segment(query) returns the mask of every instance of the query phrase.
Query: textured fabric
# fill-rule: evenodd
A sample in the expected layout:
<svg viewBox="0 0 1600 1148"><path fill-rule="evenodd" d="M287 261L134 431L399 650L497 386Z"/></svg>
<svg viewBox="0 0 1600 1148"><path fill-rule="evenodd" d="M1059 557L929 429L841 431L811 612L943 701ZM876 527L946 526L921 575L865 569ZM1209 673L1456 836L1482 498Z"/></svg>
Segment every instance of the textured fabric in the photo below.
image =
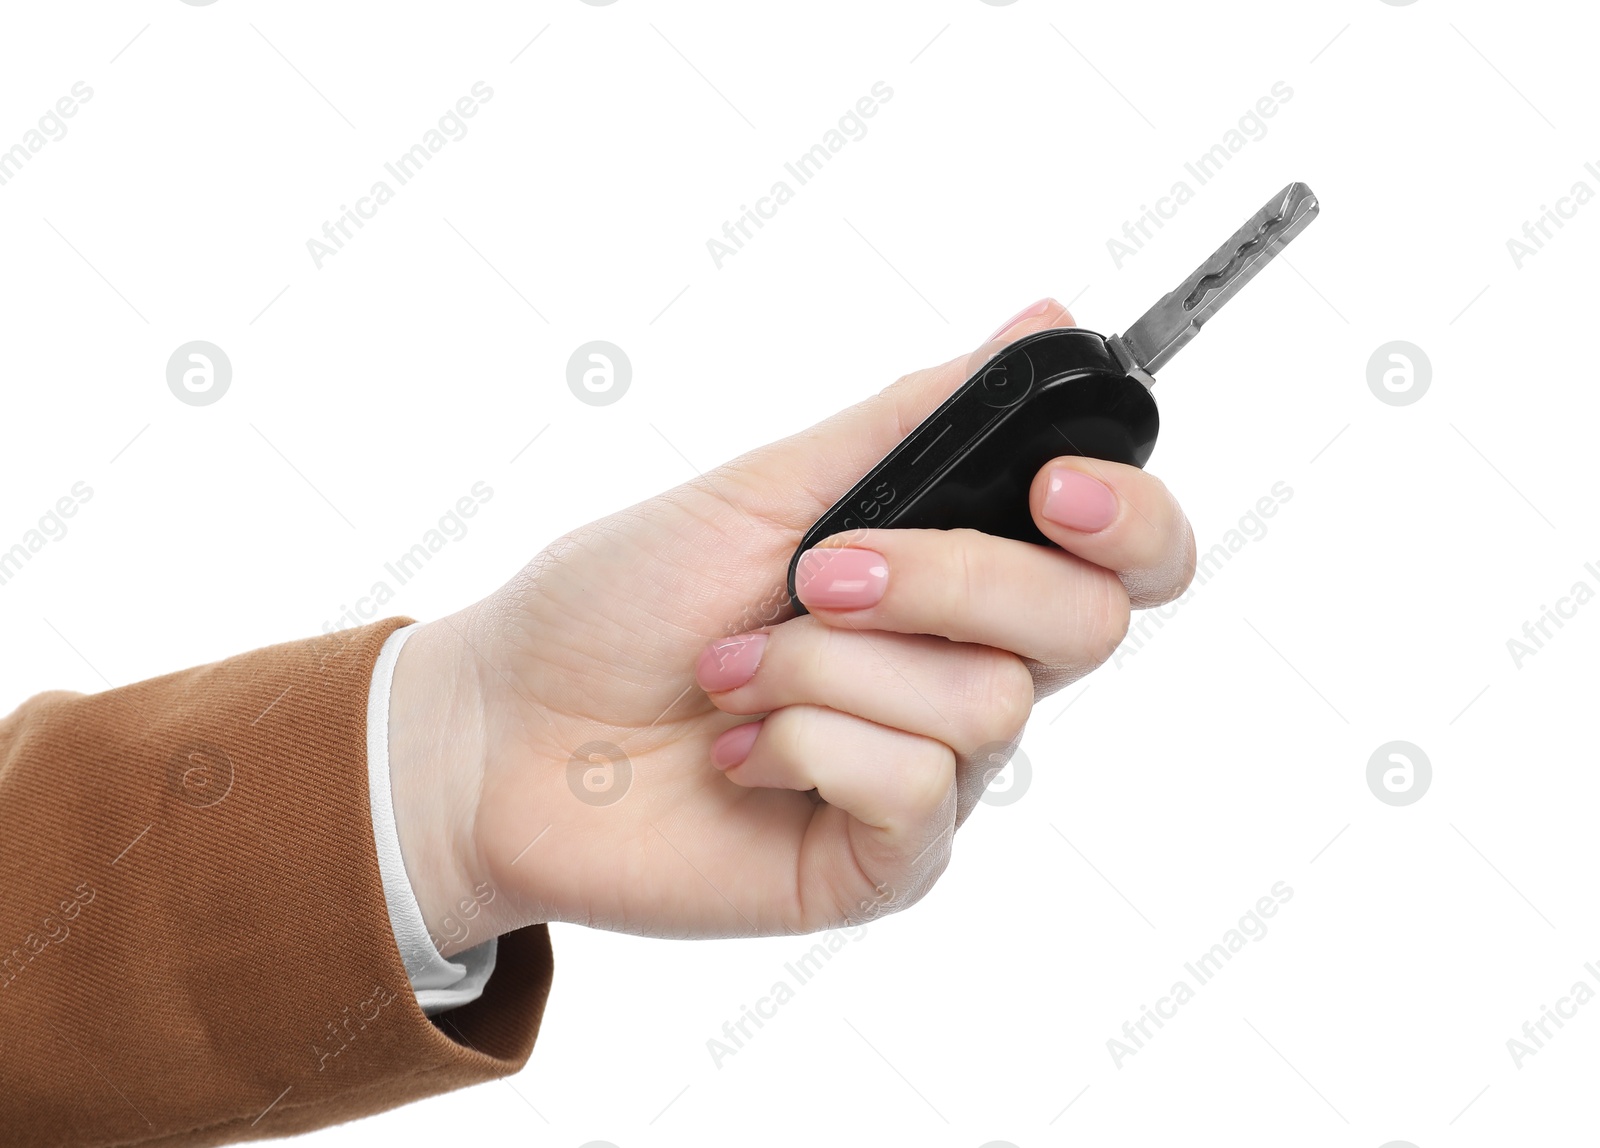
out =
<svg viewBox="0 0 1600 1148"><path fill-rule="evenodd" d="M0 1140L9 1145L209 1145L306 1131L517 1071L530 1055L551 983L552 959L546 926L529 927L501 937L496 973L479 999L431 1022L413 997L389 921L373 838L365 759L367 706L373 667L385 638L410 619L393 619L333 635L280 645L94 695L42 693L0 722L0 1041Z"/></svg>
<svg viewBox="0 0 1600 1148"><path fill-rule="evenodd" d="M497 948L496 937L464 951L453 961L442 957L429 934L404 865L393 808L388 751L388 719L394 670L406 640L421 627L416 623L393 631L383 644L373 669L367 712L367 744L368 788L379 869L393 932L413 990L424 1012L431 1016L477 999L494 967Z"/></svg>

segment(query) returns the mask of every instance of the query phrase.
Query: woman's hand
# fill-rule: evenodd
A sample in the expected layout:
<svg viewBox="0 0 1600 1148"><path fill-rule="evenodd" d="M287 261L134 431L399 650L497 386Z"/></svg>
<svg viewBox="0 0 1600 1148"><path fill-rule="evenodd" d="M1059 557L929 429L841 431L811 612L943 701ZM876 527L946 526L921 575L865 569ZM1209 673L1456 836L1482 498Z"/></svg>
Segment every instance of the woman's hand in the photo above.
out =
<svg viewBox="0 0 1600 1148"><path fill-rule="evenodd" d="M789 619L783 577L803 531L1005 342L1073 319L1050 301L1025 311L975 355L919 372L809 430L746 455L696 480L561 537L493 596L414 633L397 664L391 707L391 767L400 844L426 922L447 954L527 923L565 921L649 935L685 937L815 931L902 908L922 897L949 861L953 835L1017 740L1033 703L1105 662L1125 633L1130 610L1175 599L1192 578L1196 553L1188 521L1162 483L1136 468L1083 458L1060 458L1040 471L1029 494L1034 520L1060 551L965 530L877 530L833 538L802 560L797 592L811 614Z"/></svg>

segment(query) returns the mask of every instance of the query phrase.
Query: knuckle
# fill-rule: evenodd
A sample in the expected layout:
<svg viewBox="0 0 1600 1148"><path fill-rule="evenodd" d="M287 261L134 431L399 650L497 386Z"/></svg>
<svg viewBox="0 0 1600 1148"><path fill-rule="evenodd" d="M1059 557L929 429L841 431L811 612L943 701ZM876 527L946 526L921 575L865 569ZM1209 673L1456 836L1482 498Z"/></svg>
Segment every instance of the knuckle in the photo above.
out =
<svg viewBox="0 0 1600 1148"><path fill-rule="evenodd" d="M1127 635L1131 622L1131 602L1125 588L1118 579L1112 577L1104 580L1103 608L1099 616L1099 626L1096 632L1096 642L1091 652L1097 665L1109 660Z"/></svg>
<svg viewBox="0 0 1600 1148"><path fill-rule="evenodd" d="M1068 636L1074 647L1075 660L1086 661L1092 666L1098 666L1108 660L1125 637L1131 621L1131 602L1127 590L1120 579L1110 572L1096 570L1075 597L1073 616L1075 636Z"/></svg>
<svg viewBox="0 0 1600 1148"><path fill-rule="evenodd" d="M974 691L977 701L973 727L969 732L968 744L959 748L970 750L980 745L1008 739L1026 724L1034 702L1034 678L1021 659L1007 651L995 650L984 657L984 663L979 671L979 684Z"/></svg>
<svg viewBox="0 0 1600 1148"><path fill-rule="evenodd" d="M948 567L940 580L942 587L939 617L955 618L971 612L971 603L980 600L990 582L983 559L983 535L976 530L968 528L957 528L942 532L948 545Z"/></svg>
<svg viewBox="0 0 1600 1148"><path fill-rule="evenodd" d="M923 368L900 375L890 386L879 392L875 398L878 403L887 406L894 416L897 430L896 438L903 438L910 434L925 416L926 412L919 410L919 404L915 400L917 393L924 388L929 377L938 368Z"/></svg>
<svg viewBox="0 0 1600 1148"><path fill-rule="evenodd" d="M769 714L763 722L760 735L765 754L786 766L791 766L804 760L804 748L809 730L813 723L814 715L809 707L801 705L793 705L783 707Z"/></svg>
<svg viewBox="0 0 1600 1148"><path fill-rule="evenodd" d="M936 815L948 800L955 780L955 755L947 746L929 739L919 739L923 744L907 751L902 762L900 788L901 803L913 822L922 822Z"/></svg>
<svg viewBox="0 0 1600 1148"><path fill-rule="evenodd" d="M1096 636L1097 640L1094 650L1097 664L1108 660L1126 636L1131 622L1131 603L1125 588L1118 579L1109 576L1101 580L1102 591Z"/></svg>
<svg viewBox="0 0 1600 1148"><path fill-rule="evenodd" d="M786 623L794 632L785 635L785 643L780 652L784 655L781 664L774 654L780 651L769 648L763 655L762 661L769 666L769 682L773 676L770 667L782 666L783 674L795 696L815 696L828 680L828 667L838 660L840 633L809 614Z"/></svg>
<svg viewBox="0 0 1600 1148"><path fill-rule="evenodd" d="M1008 656L1005 660L1005 671L1006 681L1001 695L999 709L1002 731L1008 738L1027 724L1035 702L1036 686L1032 673L1022 660L1014 656Z"/></svg>
<svg viewBox="0 0 1600 1148"><path fill-rule="evenodd" d="M902 392L912 385L921 374L923 369L918 369L905 372L897 377L894 382L884 389L883 394L894 394Z"/></svg>

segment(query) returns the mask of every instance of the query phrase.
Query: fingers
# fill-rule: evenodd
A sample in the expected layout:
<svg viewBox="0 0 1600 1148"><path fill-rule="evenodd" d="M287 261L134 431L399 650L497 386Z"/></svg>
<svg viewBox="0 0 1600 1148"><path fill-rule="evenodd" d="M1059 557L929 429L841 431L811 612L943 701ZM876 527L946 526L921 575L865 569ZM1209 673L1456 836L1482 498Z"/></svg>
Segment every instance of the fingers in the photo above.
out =
<svg viewBox="0 0 1600 1148"><path fill-rule="evenodd" d="M800 704L813 704L943 742L961 755L1010 740L1024 727L1034 702L1034 681L1026 665L1012 653L986 646L954 643L939 637L862 631L829 626L808 615L763 632L741 635L710 645L697 664L697 679L720 710L732 714L761 714Z"/></svg>
<svg viewBox="0 0 1600 1148"><path fill-rule="evenodd" d="M901 904L919 897L947 862L957 812L956 757L949 747L936 740L883 726L821 706L794 704L761 721L729 729L714 742L712 760L737 785L753 788L813 790L837 812L824 814L817 831L817 854L802 864L817 867L818 884L826 888L892 888Z"/></svg>
<svg viewBox="0 0 1600 1148"><path fill-rule="evenodd" d="M1054 543L1085 560L1118 573L1134 607L1158 606L1181 595L1193 576L1196 558L1193 530L1175 498L1159 479L1136 467L1082 457L1062 457L1041 468L1030 489L1030 506L1036 526Z"/></svg>
<svg viewBox="0 0 1600 1148"><path fill-rule="evenodd" d="M939 812L948 797L953 801L956 757L949 747L933 739L883 726L818 705L793 705L771 715L765 720L736 727L720 736L713 747L712 760L732 780L749 787L817 790L822 798L870 826L900 832L921 824Z"/></svg>
<svg viewBox="0 0 1600 1148"><path fill-rule="evenodd" d="M1088 671L1108 658L1127 631L1130 597L1117 575L1071 553L964 529L942 530L893 529L853 532L851 547L818 547L803 555L796 572L796 591L814 618L833 628L939 635L958 642L997 647L1049 665Z"/></svg>

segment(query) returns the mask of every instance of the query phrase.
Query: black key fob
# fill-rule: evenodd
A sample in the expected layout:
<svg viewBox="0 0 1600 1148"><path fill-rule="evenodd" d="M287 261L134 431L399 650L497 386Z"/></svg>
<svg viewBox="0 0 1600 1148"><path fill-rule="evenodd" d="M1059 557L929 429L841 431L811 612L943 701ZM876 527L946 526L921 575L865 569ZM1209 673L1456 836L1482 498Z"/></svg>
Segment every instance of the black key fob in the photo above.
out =
<svg viewBox="0 0 1600 1148"><path fill-rule="evenodd" d="M1065 455L1090 457L1142 467L1153 451L1160 421L1150 388L1126 371L1104 336L1078 327L1039 331L1014 342L997 353L808 530L788 565L788 592L796 611L807 613L795 594L796 571L801 554L827 537L868 528L966 528L1038 544L1051 544L1032 522L1027 493L1036 474L1051 459Z"/></svg>
<svg viewBox="0 0 1600 1148"><path fill-rule="evenodd" d="M994 356L809 529L789 563L787 589L797 613L807 612L794 593L799 557L827 537L870 528L967 528L1032 543L1051 545L1032 521L1027 494L1037 472L1053 458L1065 455L1089 457L1143 467L1154 447L1160 421L1151 391L1154 376L1232 296L1318 215L1319 201L1304 183L1286 185L1187 278L1121 334L1110 338L1079 328L1048 329L1017 340Z"/></svg>

